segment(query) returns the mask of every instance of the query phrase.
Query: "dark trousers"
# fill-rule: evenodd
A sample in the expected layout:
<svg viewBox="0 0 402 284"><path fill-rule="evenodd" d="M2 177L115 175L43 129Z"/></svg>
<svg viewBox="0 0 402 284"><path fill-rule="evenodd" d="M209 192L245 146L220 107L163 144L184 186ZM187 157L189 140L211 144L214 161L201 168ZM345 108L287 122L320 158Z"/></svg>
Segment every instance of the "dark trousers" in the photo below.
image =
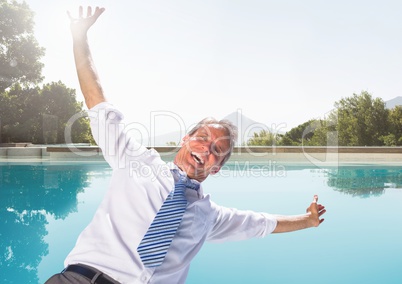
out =
<svg viewBox="0 0 402 284"><path fill-rule="evenodd" d="M78 273L69 271L65 271L54 275L45 282L45 284L81 284L102 283L95 280L93 283L93 279L90 279ZM102 280L106 280L114 284L119 284L121 283L113 279L107 275L102 273L102 272L95 268L81 264L78 265L82 267L90 270L94 272L99 275L102 275Z"/></svg>

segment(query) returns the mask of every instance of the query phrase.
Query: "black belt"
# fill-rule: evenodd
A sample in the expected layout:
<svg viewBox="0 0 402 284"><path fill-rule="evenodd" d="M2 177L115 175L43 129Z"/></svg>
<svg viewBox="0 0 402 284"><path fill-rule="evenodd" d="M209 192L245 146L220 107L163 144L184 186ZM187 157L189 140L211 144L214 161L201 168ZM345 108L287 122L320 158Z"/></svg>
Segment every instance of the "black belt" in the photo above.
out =
<svg viewBox="0 0 402 284"><path fill-rule="evenodd" d="M99 284L115 284L118 282L114 282L107 279L102 272L98 272L89 268L79 265L69 265L68 267L64 269L62 273L67 272L73 272L81 275L87 278L92 282L90 283Z"/></svg>

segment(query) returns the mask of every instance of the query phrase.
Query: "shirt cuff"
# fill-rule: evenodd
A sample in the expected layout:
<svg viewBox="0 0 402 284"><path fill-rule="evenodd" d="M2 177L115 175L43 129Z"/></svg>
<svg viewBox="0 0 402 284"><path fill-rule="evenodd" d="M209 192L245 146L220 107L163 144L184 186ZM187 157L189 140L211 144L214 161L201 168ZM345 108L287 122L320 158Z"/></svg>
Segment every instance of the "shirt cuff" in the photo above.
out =
<svg viewBox="0 0 402 284"><path fill-rule="evenodd" d="M105 101L105 102L98 103L98 104L94 106L90 109L88 110L92 111L96 111L100 109L105 109L111 107L109 108L114 108L114 106L110 103Z"/></svg>
<svg viewBox="0 0 402 284"><path fill-rule="evenodd" d="M265 213L260 213L264 216L265 220L265 227L264 236L265 236L272 233L275 229L277 225L277 220L275 217L275 216Z"/></svg>

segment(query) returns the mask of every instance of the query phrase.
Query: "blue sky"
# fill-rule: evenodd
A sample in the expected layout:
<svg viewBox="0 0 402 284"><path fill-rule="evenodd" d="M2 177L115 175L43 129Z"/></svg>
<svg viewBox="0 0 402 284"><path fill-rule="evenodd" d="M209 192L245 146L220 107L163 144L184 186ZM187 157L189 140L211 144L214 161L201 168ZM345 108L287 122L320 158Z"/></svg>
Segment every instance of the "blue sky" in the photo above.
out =
<svg viewBox="0 0 402 284"><path fill-rule="evenodd" d="M402 83L402 1L311 1L228 0L178 1L161 0L155 1L124 1L28 0L27 2L36 13L36 33L39 43L46 48L46 55L43 59L45 82L61 80L69 87L77 89L77 99L82 100L74 67L67 9L76 15L79 5L103 6L107 9L90 31L89 38L96 65L108 99L123 111L128 120L138 122L149 128L151 122L158 125L157 134L176 129L181 122L187 127L207 116L222 118L232 112L239 111L251 118L268 126L277 125L283 130L288 130L312 118L323 118L333 107L334 102L364 90L385 100L401 95Z"/></svg>

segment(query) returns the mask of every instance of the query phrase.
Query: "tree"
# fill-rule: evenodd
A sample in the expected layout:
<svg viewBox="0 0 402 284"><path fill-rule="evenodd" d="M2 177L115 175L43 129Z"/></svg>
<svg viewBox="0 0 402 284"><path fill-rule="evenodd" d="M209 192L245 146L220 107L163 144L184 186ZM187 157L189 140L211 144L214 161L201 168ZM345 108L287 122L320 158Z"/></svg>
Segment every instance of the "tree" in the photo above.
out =
<svg viewBox="0 0 402 284"><path fill-rule="evenodd" d="M33 33L34 22L33 13L25 2L19 3L14 0L0 0L0 138L0 142L13 142L52 143L65 143L67 138L69 142L93 142L88 120L78 115L82 110L82 103L76 102L75 90L68 88L60 81L46 84L41 87L37 85L43 78L41 74L43 65L39 60L44 54L44 48L40 47ZM67 125L73 117L77 117L72 126ZM66 127L70 130L69 137L64 136Z"/></svg>
<svg viewBox="0 0 402 284"><path fill-rule="evenodd" d="M39 104L34 103L39 96L40 90L39 88L24 88L19 84L15 84L0 97L1 104L0 108L0 112L2 116L2 141L11 142L31 142L36 140L35 137L40 125L38 117L40 115Z"/></svg>
<svg viewBox="0 0 402 284"><path fill-rule="evenodd" d="M44 54L44 48L40 47L33 33L34 26L33 13L25 2L19 3L14 0L0 0L0 94L15 83L18 82L24 86L35 84L43 80L41 73L43 65L39 60Z"/></svg>
<svg viewBox="0 0 402 284"><path fill-rule="evenodd" d="M389 112L388 123L389 121L389 132L388 134L381 137L380 138L386 146L398 146L402 145L402 106L397 106L392 109Z"/></svg>
<svg viewBox="0 0 402 284"><path fill-rule="evenodd" d="M360 95L354 94L350 97L344 98L334 104L336 109L330 113L326 119L320 120L310 120L292 129L280 137L279 145L290 146L363 146L402 145L402 107L398 107L390 111L385 108L385 104L383 100L379 98L374 98L367 92L362 92Z"/></svg>
<svg viewBox="0 0 402 284"><path fill-rule="evenodd" d="M313 120L309 126L311 130L312 136L307 139L303 139L303 146L338 146L338 140L336 131L335 127L336 127L330 119L318 120ZM308 131L308 129L305 130Z"/></svg>
<svg viewBox="0 0 402 284"><path fill-rule="evenodd" d="M385 107L385 103L382 99L378 98L373 99L369 93L364 91L360 95L354 94L352 97L344 98L335 103L336 110L330 113L330 119L337 122L336 132L338 132L339 144L341 146L380 146L384 144L381 137L388 134L388 111Z"/></svg>
<svg viewBox="0 0 402 284"><path fill-rule="evenodd" d="M71 137L67 137L71 143L84 142L90 143L94 141L90 132L88 119L77 115L82 111L82 102L77 102L75 96L75 90L66 87L61 81L46 84L41 88L37 87L33 88L23 87L19 84L14 84L12 88L0 95L1 130L1 141L10 142L29 142L41 144L54 143L66 143L65 131L67 124L72 118L77 117L71 128Z"/></svg>
<svg viewBox="0 0 402 284"><path fill-rule="evenodd" d="M287 146L300 146L307 143L313 136L314 134L315 127L313 127L318 122L315 120L310 120L293 128L282 136L280 141L280 145Z"/></svg>
<svg viewBox="0 0 402 284"><path fill-rule="evenodd" d="M88 119L77 115L82 112L83 103L76 100L75 89L67 88L61 81L43 85L39 99L39 103L41 107L40 113L40 117L42 124L41 128L42 142L40 143L61 143L72 142L76 143L81 142L94 142L90 132ZM65 137L65 129L70 127L68 124L74 116L78 118L72 120L71 137Z"/></svg>
<svg viewBox="0 0 402 284"><path fill-rule="evenodd" d="M267 130L263 130L258 133L254 133L254 135L247 143L248 146L269 146L276 145L276 135Z"/></svg>

